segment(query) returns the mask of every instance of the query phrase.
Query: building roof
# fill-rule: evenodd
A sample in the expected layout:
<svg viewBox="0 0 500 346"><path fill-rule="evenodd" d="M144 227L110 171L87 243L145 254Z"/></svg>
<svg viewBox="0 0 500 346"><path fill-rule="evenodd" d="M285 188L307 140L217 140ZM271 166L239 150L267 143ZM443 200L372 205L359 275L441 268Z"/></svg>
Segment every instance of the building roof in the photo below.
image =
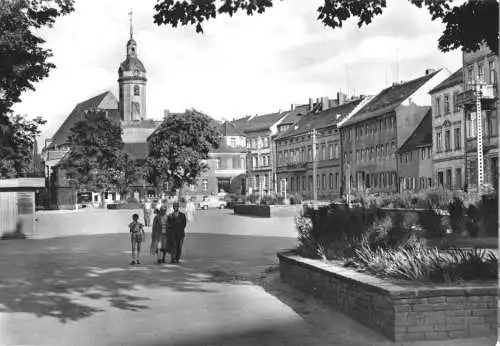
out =
<svg viewBox="0 0 500 346"><path fill-rule="evenodd" d="M387 113L391 112L399 106L403 101L409 97L421 87L438 73L442 70L441 69L434 72L404 83L394 85L383 90L374 97L371 101L349 120L347 120L343 126L347 126L364 121L371 118Z"/></svg>
<svg viewBox="0 0 500 346"><path fill-rule="evenodd" d="M273 113L261 115L253 116L254 117L249 116L239 119L231 121L236 127L245 133L249 132L265 130L269 128L289 113L287 112L276 112L278 113Z"/></svg>
<svg viewBox="0 0 500 346"><path fill-rule="evenodd" d="M432 145L432 112L431 107L427 107L429 108L426 114L420 123L415 130L411 135L399 149L398 153L409 151L420 147Z"/></svg>
<svg viewBox="0 0 500 346"><path fill-rule="evenodd" d="M225 136L244 136L246 135L231 122L225 121L222 126L222 135Z"/></svg>
<svg viewBox="0 0 500 346"><path fill-rule="evenodd" d="M293 110L287 111L286 115L280 123L280 125L286 125L293 124L300 120L302 116L306 115L309 111L309 106L310 105L306 104L304 105L300 105L296 106Z"/></svg>
<svg viewBox="0 0 500 346"><path fill-rule="evenodd" d="M463 70L464 69L460 68L439 84L431 90L430 89L429 94L432 94L437 92L459 84L463 83Z"/></svg>
<svg viewBox="0 0 500 346"><path fill-rule="evenodd" d="M355 108L364 99L360 98L355 100L351 100L343 104L317 113L311 112L304 116L292 127L287 131L277 136L276 140L287 138L292 136L304 134L313 129L318 129L328 127L336 124L340 120L352 112Z"/></svg>
<svg viewBox="0 0 500 346"><path fill-rule="evenodd" d="M127 56L127 57L120 65L119 69L119 73L123 72L124 71L140 71L145 73L147 71L146 70L142 62L136 57L131 56Z"/></svg>
<svg viewBox="0 0 500 346"><path fill-rule="evenodd" d="M118 116L118 101L114 95L109 90L103 93L77 104L73 110L68 116L52 137L52 142L49 147L65 145L70 135L71 129L77 122L85 119L85 111L103 110L107 111L112 120L116 120Z"/></svg>

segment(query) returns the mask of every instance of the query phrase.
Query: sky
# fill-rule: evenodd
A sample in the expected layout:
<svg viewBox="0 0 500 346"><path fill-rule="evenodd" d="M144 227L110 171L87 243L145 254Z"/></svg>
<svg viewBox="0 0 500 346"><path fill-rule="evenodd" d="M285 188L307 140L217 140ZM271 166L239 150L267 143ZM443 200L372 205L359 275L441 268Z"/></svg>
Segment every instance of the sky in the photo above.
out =
<svg viewBox="0 0 500 346"><path fill-rule="evenodd" d="M41 140L52 135L78 103L110 89L118 97L118 68L126 54L126 43L129 38L129 10L133 9L134 37L138 45L137 52L147 71L147 118L162 119L165 108L175 113L193 107L217 119L232 119L254 114L263 114L289 109L292 104L306 104L311 96L315 99L324 96L335 97L338 91L354 95L373 95L394 82L408 80L422 76L427 68L447 68L451 73L460 67L462 58L459 50L443 53L437 49L438 39L444 27L440 21L432 21L428 12L401 0L388 0L388 5L381 16L376 17L370 25L358 28L355 19L334 30L323 26L317 19L317 8L323 0L291 0L279 1L265 13L251 17L241 14L231 17L224 15L204 24L204 34L195 33L194 27L181 27L159 26L153 23L155 0L75 0L75 12L58 19L53 28L42 30L41 35L46 41L45 46L53 51L52 61L57 67L51 71L49 76L35 85L36 90L24 93L14 110L29 117L42 116L49 122L44 126Z"/></svg>

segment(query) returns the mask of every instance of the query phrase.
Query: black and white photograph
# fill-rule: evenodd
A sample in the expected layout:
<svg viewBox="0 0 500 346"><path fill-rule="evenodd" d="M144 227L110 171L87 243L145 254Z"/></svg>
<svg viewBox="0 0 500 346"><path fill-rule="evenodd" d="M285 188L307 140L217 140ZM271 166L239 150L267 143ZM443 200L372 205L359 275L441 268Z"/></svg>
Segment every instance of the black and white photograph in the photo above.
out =
<svg viewBox="0 0 500 346"><path fill-rule="evenodd" d="M499 0L0 0L0 345L95 346L499 346L499 210L498 199L499 167Z"/></svg>

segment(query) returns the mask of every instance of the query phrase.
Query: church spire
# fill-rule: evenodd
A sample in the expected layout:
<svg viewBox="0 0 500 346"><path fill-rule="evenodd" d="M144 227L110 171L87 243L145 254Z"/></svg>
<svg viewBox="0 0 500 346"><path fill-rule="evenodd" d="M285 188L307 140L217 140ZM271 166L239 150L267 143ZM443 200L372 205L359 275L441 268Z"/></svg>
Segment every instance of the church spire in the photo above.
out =
<svg viewBox="0 0 500 346"><path fill-rule="evenodd" d="M137 57L137 45L134 39L133 38L133 25L132 14L133 16L132 8L129 13L128 12L130 19L130 38L128 42L127 43L127 57Z"/></svg>
<svg viewBox="0 0 500 346"><path fill-rule="evenodd" d="M130 39L133 39L133 18L132 20L133 13L132 8L129 13L128 12L130 19Z"/></svg>

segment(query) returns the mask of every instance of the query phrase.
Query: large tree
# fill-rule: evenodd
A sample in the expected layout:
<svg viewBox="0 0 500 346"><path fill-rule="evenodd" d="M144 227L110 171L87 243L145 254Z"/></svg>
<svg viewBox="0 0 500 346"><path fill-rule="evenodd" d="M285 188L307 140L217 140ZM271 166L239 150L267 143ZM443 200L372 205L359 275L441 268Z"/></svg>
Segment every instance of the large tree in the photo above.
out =
<svg viewBox="0 0 500 346"><path fill-rule="evenodd" d="M19 102L21 93L27 90L35 90L34 84L44 78L55 65L47 61L52 55L51 50L43 46L45 42L39 35L39 29L43 27L52 27L57 17L68 14L74 10L73 4L74 0L0 0L0 118L0 123L6 121L6 115L14 103Z"/></svg>
<svg viewBox="0 0 500 346"><path fill-rule="evenodd" d="M438 44L439 50L446 51L460 48L468 52L477 50L484 41L492 51L498 54L499 24L498 0L470 0L460 5L453 5L453 0L407 0L417 7L426 7L433 20L441 19L445 27ZM203 32L203 22L222 14L231 16L239 11L243 11L248 15L264 12L273 5L273 0L194 0L190 1L180 0L158 0L155 9L154 22L159 25L164 24L176 27L180 25L194 25L197 32ZM324 0L324 4L318 8L318 18L324 25L334 29L342 26L345 21L352 17L358 18L358 27L370 24L375 16L382 14L387 5L387 0Z"/></svg>
<svg viewBox="0 0 500 346"><path fill-rule="evenodd" d="M27 119L26 116L16 115L11 115L5 118L9 125L4 127L0 127L0 178L11 178L27 176L31 173L33 163L35 143L40 132L40 126L47 122L39 117L32 120Z"/></svg>
<svg viewBox="0 0 500 346"><path fill-rule="evenodd" d="M147 181L157 188L165 190L168 186L169 191L181 189L187 184L195 184L201 173L208 168L206 162L210 150L218 148L222 137L219 128L218 123L208 116L193 109L181 114L173 114L167 117L151 137L149 153L145 166L146 176Z"/></svg>
<svg viewBox="0 0 500 346"><path fill-rule="evenodd" d="M84 119L76 123L72 128L68 143L70 148L68 154L61 162L60 167L65 170L66 176L80 189L84 189L90 191L103 193L107 191L119 192L123 189L127 179L126 174L129 169L130 162L123 150L122 129L119 123L109 120L105 113L100 111L87 112Z"/></svg>

